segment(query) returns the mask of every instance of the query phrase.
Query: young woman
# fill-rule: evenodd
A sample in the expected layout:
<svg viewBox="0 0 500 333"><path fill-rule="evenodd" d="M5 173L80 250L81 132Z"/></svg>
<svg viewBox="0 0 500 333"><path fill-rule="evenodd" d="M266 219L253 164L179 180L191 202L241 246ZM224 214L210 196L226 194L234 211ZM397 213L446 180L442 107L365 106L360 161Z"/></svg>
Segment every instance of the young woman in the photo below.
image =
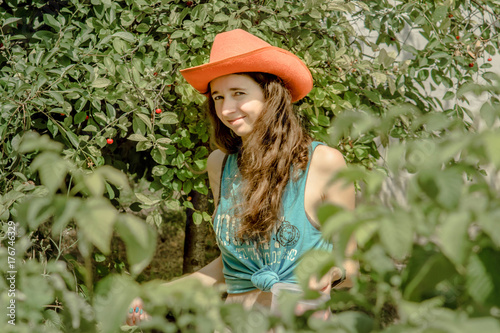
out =
<svg viewBox="0 0 500 333"><path fill-rule="evenodd" d="M181 283L186 278L196 278L208 286L225 282L228 293L227 302L238 302L248 306L256 304L271 306L271 288L276 282L297 283L294 271L301 256L310 249L331 249L332 245L321 237L316 210L322 203L330 203L350 209L354 208L354 186L331 181L332 177L345 167L343 156L336 150L312 139L303 128L291 104L306 96L312 88L312 76L303 62L290 52L270 45L259 38L244 31L238 29L217 35L211 48L210 63L180 71L186 80L196 89L207 96L209 117L213 127L213 139L218 149L212 152L208 158L207 169L216 207L213 218L213 224L221 256L197 272L169 283ZM355 262L347 261L344 268L334 267L321 279L312 278L308 287L329 293L331 286L348 287L352 285L351 277L358 272ZM132 303L127 322L130 326L148 317L139 298ZM348 256L355 250L355 243L351 240L348 247Z"/></svg>

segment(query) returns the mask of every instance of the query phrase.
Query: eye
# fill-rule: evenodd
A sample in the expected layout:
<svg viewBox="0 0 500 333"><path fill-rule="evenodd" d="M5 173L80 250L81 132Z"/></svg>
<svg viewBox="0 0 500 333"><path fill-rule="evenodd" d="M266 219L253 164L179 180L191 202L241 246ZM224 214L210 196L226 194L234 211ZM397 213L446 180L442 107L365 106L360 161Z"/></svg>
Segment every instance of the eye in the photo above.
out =
<svg viewBox="0 0 500 333"><path fill-rule="evenodd" d="M240 96L245 94L245 93L241 91L237 91L233 94L236 96Z"/></svg>
<svg viewBox="0 0 500 333"><path fill-rule="evenodd" d="M213 99L214 101L219 100L223 98L222 96L213 96Z"/></svg>

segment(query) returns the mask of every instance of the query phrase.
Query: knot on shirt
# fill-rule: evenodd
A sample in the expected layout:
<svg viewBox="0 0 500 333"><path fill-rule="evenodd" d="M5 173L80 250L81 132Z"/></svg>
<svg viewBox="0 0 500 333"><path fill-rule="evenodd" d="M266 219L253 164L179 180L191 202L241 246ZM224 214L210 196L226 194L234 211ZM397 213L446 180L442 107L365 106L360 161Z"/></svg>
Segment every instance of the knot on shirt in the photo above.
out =
<svg viewBox="0 0 500 333"><path fill-rule="evenodd" d="M251 278L251 281L255 287L263 291L270 291L271 288L275 283L279 282L279 277L270 267L266 265L254 273Z"/></svg>

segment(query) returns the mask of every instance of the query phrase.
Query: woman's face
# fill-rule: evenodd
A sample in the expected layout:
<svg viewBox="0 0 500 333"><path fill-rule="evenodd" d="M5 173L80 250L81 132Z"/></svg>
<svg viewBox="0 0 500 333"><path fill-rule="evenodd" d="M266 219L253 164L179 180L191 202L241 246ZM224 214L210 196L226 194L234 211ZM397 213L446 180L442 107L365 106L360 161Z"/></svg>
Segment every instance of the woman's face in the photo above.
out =
<svg viewBox="0 0 500 333"><path fill-rule="evenodd" d="M263 89L250 77L246 75L236 74L230 74L215 79L210 83L211 91L211 97L213 100L218 118L229 128L244 141L247 136L252 132L255 122L263 110L265 101Z"/></svg>

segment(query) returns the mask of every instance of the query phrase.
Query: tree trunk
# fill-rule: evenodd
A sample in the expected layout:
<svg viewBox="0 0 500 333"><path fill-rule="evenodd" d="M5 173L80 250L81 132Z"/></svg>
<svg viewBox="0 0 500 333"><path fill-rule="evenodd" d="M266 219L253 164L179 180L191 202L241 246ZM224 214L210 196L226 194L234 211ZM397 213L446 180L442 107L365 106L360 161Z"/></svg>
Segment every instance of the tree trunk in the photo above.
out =
<svg viewBox="0 0 500 333"><path fill-rule="evenodd" d="M183 274L190 273L198 270L207 264L206 261L206 242L209 232L210 224L204 221L198 225L195 224L193 220L193 215L194 211L187 208L186 217L185 237L184 246ZM201 194L193 189L189 195L191 196L193 205L196 209L202 212L208 212L208 196Z"/></svg>

